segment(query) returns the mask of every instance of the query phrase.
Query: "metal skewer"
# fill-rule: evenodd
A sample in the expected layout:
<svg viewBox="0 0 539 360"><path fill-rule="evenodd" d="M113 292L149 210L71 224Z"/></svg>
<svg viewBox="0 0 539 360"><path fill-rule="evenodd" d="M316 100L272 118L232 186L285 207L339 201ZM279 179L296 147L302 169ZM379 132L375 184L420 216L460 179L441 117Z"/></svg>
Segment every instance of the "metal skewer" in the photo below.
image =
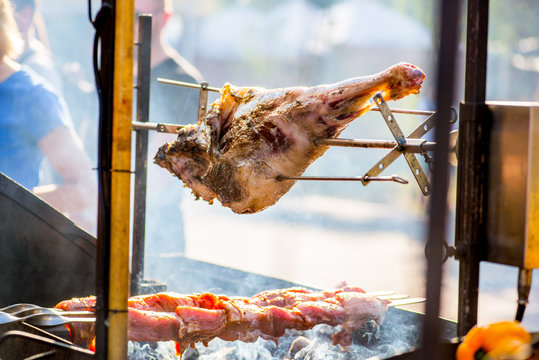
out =
<svg viewBox="0 0 539 360"><path fill-rule="evenodd" d="M405 143L399 145L396 141L374 140L351 139L329 138L320 138L313 141L315 145L323 145L345 147L374 148L392 149L398 146L402 152L413 153L423 153L426 151L433 151L436 143L427 141L423 139L412 139L408 138Z"/></svg>
<svg viewBox="0 0 539 360"><path fill-rule="evenodd" d="M372 148L392 149L399 145L395 141L377 140L350 139L330 138L319 138L312 141L316 145L321 145L345 147ZM185 125L158 123L154 123L133 121L132 126L134 130L151 130L166 133L178 133ZM401 152L418 153L423 153L426 151L432 151L435 146L435 142L428 142L423 139L412 139L408 138L406 143L400 145Z"/></svg>
<svg viewBox="0 0 539 360"><path fill-rule="evenodd" d="M408 184L408 180L398 176L394 175L390 176L370 177L366 176L356 177L333 177L311 176L290 176L278 175L275 179L279 181L286 180L296 180L319 181L359 181L363 182L380 181L391 181L396 182L402 184Z"/></svg>
<svg viewBox="0 0 539 360"><path fill-rule="evenodd" d="M413 304L422 303L426 301L426 298L407 298L409 299L405 299L393 301L387 306L391 307L398 306L410 305Z"/></svg>
<svg viewBox="0 0 539 360"><path fill-rule="evenodd" d="M200 84L185 82L174 80L162 78L157 78L157 81L163 83L172 85L181 86L198 89L202 89ZM427 116L431 115L435 113L434 111L422 110L398 109L391 109L392 113L397 113L417 115L423 115ZM220 92L221 89L213 87L207 87L208 91ZM381 111L376 107L370 110L377 111Z"/></svg>
<svg viewBox="0 0 539 360"><path fill-rule="evenodd" d="M202 89L202 85L193 83L185 82L174 80L162 78L157 78L157 81L163 83L172 85L181 86L198 89ZM209 86L205 88L209 91L218 92L220 92L221 88L209 87Z"/></svg>
<svg viewBox="0 0 539 360"><path fill-rule="evenodd" d="M435 111L421 110L401 109L399 109L391 108L391 112L394 113L398 113L416 115L423 115L428 116L432 115L436 112ZM372 111L376 111L380 112L380 108L375 107L370 110Z"/></svg>
<svg viewBox="0 0 539 360"><path fill-rule="evenodd" d="M184 125L172 124L157 123L143 122L133 121L132 126L133 130L151 130L159 132L168 133L173 133L177 134L180 129L184 127Z"/></svg>

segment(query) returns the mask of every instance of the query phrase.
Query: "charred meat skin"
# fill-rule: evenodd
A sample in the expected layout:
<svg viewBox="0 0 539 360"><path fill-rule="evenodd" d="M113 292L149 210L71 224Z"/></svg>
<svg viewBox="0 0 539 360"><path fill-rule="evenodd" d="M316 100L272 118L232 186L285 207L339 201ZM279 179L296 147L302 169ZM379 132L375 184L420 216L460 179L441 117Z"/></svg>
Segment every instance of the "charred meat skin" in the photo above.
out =
<svg viewBox="0 0 539 360"><path fill-rule="evenodd" d="M155 163L165 168L183 180L186 185L192 189L195 196L211 203L216 198L225 206L230 207L235 213L256 213L276 203L293 185L294 181L277 179L279 175L290 176L300 176L310 164L324 153L330 147L314 145L313 140L320 138L336 138L350 122L370 110L373 105L370 100L375 93L381 92L386 100L397 100L411 94L418 94L425 76L422 70L410 64L399 63L373 76L349 79L335 84L310 87L296 87L268 90L260 88L239 88L226 84L221 91L221 98L211 105L204 121L183 128L174 142L161 146L154 159Z"/></svg>
<svg viewBox="0 0 539 360"><path fill-rule="evenodd" d="M341 325L342 329L333 335L334 344L350 345L354 331L360 328L368 321L374 321L380 325L387 310L389 302L365 294L359 287L348 286L336 290L326 291L316 291L300 288L281 289L262 292L251 297L230 297L208 293L186 295L171 293L163 293L130 297L128 302L129 318L129 340L148 342L175 340L178 344L181 352L198 342L205 344L215 338L231 341L240 340L246 342L253 342L260 338L276 341L289 329L306 330L320 324L335 326ZM86 304L95 304L95 297L80 298L62 301L55 307L67 310L94 309ZM73 338L79 343L91 343L94 335L90 332L84 331L85 338ZM70 324L71 334L81 334L80 328L82 324Z"/></svg>

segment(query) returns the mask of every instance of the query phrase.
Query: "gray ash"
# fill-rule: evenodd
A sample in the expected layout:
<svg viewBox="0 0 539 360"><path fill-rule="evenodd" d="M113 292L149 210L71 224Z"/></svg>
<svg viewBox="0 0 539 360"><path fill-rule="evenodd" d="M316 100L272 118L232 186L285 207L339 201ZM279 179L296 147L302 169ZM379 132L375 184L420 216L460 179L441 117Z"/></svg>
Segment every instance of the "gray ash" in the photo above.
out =
<svg viewBox="0 0 539 360"><path fill-rule="evenodd" d="M253 343L245 343L240 341L230 342L219 339L211 340L207 347L197 343L196 349L188 349L184 354L181 360L342 360L362 360L377 357L381 359L388 358L411 350L417 342L417 329L406 326L384 326L380 328L374 323L367 323L363 329L358 330L354 337L354 344L343 349L332 344L331 337L337 328L326 325L319 325L308 331L288 331L284 336L280 338L278 344L274 342L260 339ZM129 360L157 360L180 359L175 354L174 342L167 342L148 344L129 342Z"/></svg>

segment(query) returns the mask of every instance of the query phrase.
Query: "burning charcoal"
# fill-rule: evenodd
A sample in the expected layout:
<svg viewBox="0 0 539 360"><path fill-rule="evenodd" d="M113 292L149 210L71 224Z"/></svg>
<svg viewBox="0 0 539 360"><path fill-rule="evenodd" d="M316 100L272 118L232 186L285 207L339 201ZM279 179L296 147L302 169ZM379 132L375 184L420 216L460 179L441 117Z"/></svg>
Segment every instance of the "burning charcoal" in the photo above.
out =
<svg viewBox="0 0 539 360"><path fill-rule="evenodd" d="M199 358L199 354L198 350L191 347L190 347L186 349L182 356L182 360L198 360Z"/></svg>
<svg viewBox="0 0 539 360"><path fill-rule="evenodd" d="M288 355L290 359L294 359L297 353L302 349L309 345L311 341L307 338L303 336L298 336L292 343L289 349L288 354Z"/></svg>
<svg viewBox="0 0 539 360"><path fill-rule="evenodd" d="M236 348L232 346L226 346L228 347L223 347L222 349L215 353L211 355L202 357L203 360L205 359L226 360L237 360L238 358Z"/></svg>
<svg viewBox="0 0 539 360"><path fill-rule="evenodd" d="M237 341L232 343L223 341L217 339L211 341L207 347L199 346L200 354L198 360L272 360L276 358L271 354L271 349L276 350L276 345L271 341L259 340L253 343L246 343Z"/></svg>
<svg viewBox="0 0 539 360"><path fill-rule="evenodd" d="M316 337L330 341L331 341L332 337L332 336L336 331L340 331L342 328L341 326L333 327L323 324L319 325L313 329L313 332Z"/></svg>
<svg viewBox="0 0 539 360"><path fill-rule="evenodd" d="M293 360L346 360L346 354L342 352L339 346L335 346L330 343L323 340L315 339L311 341L310 340L309 344L297 352Z"/></svg>
<svg viewBox="0 0 539 360"><path fill-rule="evenodd" d="M378 352L359 345L355 346L351 346L347 348L347 355L346 359L349 360L365 359L370 360L378 360L387 358L383 354Z"/></svg>
<svg viewBox="0 0 539 360"><path fill-rule="evenodd" d="M169 360L175 359L175 354L174 343L172 342L157 343L139 342L130 341L128 344L128 360Z"/></svg>
<svg viewBox="0 0 539 360"><path fill-rule="evenodd" d="M363 327L354 332L354 336L353 341L355 344L359 344L367 346L372 342L380 338L380 326L376 322L371 320L366 322Z"/></svg>
<svg viewBox="0 0 539 360"><path fill-rule="evenodd" d="M128 360L177 360L175 345L173 341L163 342L141 342L129 341L128 346ZM197 360L200 358L197 350L189 347L184 353L181 360Z"/></svg>

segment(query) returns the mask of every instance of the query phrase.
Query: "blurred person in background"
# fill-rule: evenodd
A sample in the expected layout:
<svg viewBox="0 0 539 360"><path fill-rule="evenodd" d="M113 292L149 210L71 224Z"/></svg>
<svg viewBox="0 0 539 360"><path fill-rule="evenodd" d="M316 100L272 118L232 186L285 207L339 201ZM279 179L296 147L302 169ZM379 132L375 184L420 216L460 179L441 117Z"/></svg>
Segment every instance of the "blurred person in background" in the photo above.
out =
<svg viewBox="0 0 539 360"><path fill-rule="evenodd" d="M199 71L170 45L166 37L165 28L173 13L172 0L135 0L135 15L152 14L151 59L149 122L161 123L189 124L197 122L199 90L195 89L159 83L156 78L163 78L193 83L199 83L203 81L202 77ZM152 160L158 148L165 143L176 139L173 134L150 133L149 142L148 181L148 195L146 213L146 232L148 236L147 247L156 249L160 252L184 253L185 245L183 221L180 206L182 200L183 184L177 179L173 179L168 172L156 167ZM135 34L136 42L138 38L138 21L136 21Z"/></svg>
<svg viewBox="0 0 539 360"><path fill-rule="evenodd" d="M95 233L97 192L96 185L96 175L92 171L89 159L83 148L80 140L72 128L72 121L64 100L49 83L30 69L15 62L24 47L24 42L18 30L13 14L13 4L8 0L0 0L0 107L2 116L0 116L0 171L30 190L91 233ZM45 157L61 178L62 183L44 185L40 184L40 166Z"/></svg>
<svg viewBox="0 0 539 360"><path fill-rule="evenodd" d="M169 122L182 124L195 123L198 112L198 90L184 87L159 83L156 78L164 78L192 83L199 83L203 81L201 74L195 67L175 50L168 42L165 31L166 26L173 13L172 0L135 0L135 12L137 17L142 14L152 14L151 63L150 118L154 122ZM134 32L138 33L138 26Z"/></svg>
<svg viewBox="0 0 539 360"><path fill-rule="evenodd" d="M14 7L14 17L24 42L23 51L17 59L17 62L30 68L40 76L47 80L54 88L60 92L62 91L62 82L61 77L57 69L48 45L48 39L44 23L39 11L38 4L38 0L12 0Z"/></svg>

